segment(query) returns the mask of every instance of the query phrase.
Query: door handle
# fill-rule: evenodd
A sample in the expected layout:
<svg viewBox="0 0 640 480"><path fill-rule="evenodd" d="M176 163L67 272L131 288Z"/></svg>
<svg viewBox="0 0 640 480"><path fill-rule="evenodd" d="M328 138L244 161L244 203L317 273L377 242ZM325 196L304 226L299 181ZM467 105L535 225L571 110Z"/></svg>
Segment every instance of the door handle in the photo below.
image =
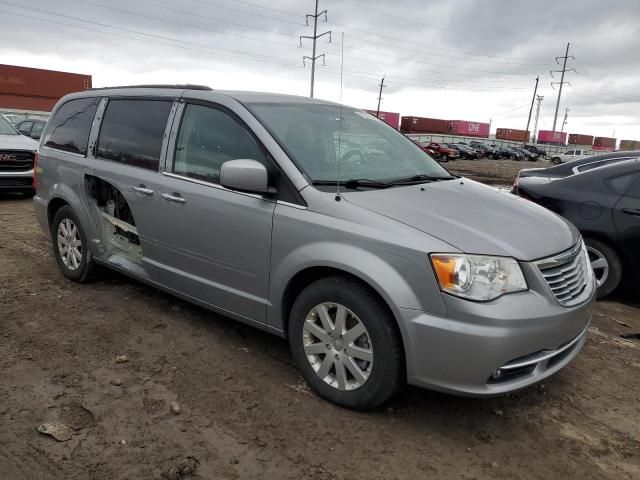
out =
<svg viewBox="0 0 640 480"><path fill-rule="evenodd" d="M621 211L626 214L636 216L640 216L640 209L624 208L622 208Z"/></svg>
<svg viewBox="0 0 640 480"><path fill-rule="evenodd" d="M162 193L161 195L164 199L168 201L178 203L182 203L180 204L186 203L186 200L182 197L176 194L171 195L173 194Z"/></svg>
<svg viewBox="0 0 640 480"><path fill-rule="evenodd" d="M154 191L151 189L145 187L145 186L142 185L138 187L134 186L131 188L136 192L145 195L149 196L153 195Z"/></svg>

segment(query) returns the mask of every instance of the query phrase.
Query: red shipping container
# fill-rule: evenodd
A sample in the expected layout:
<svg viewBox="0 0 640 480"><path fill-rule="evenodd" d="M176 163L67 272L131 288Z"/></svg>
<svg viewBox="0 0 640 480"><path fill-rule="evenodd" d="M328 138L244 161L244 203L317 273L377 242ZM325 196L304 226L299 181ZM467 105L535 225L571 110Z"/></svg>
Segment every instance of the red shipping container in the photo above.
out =
<svg viewBox="0 0 640 480"><path fill-rule="evenodd" d="M594 137L589 135L577 134L570 134L568 138L568 143L572 145L592 145L593 143Z"/></svg>
<svg viewBox="0 0 640 480"><path fill-rule="evenodd" d="M593 145L595 150L595 147L601 147L601 149L615 149L617 140L615 138L605 137L596 137L595 136Z"/></svg>
<svg viewBox="0 0 640 480"><path fill-rule="evenodd" d="M496 131L496 139L501 140L507 140L521 142L528 142L530 135L528 131L526 132L523 130L503 128L498 128Z"/></svg>
<svg viewBox="0 0 640 480"><path fill-rule="evenodd" d="M401 122L401 133L423 133L446 134L448 131L449 122L447 120L418 117L402 117Z"/></svg>
<svg viewBox="0 0 640 480"><path fill-rule="evenodd" d="M57 101L63 96L69 93L86 90L92 87L92 77L87 75L7 65L0 64L0 107L30 110L50 111Z"/></svg>
<svg viewBox="0 0 640 480"><path fill-rule="evenodd" d="M537 140L539 143L556 144L565 144L567 140L567 132L557 132L545 130L539 130Z"/></svg>
<svg viewBox="0 0 640 480"><path fill-rule="evenodd" d="M488 123L466 121L464 120L453 120L449 122L449 129L448 133L455 135L489 138L489 131L490 127Z"/></svg>
<svg viewBox="0 0 640 480"><path fill-rule="evenodd" d="M377 117L397 130L399 126L400 120L400 114L395 112L380 111ZM376 116L376 110L365 110L369 113Z"/></svg>
<svg viewBox="0 0 640 480"><path fill-rule="evenodd" d="M640 149L640 141L628 140L621 140L619 150L624 151L629 151L633 150Z"/></svg>

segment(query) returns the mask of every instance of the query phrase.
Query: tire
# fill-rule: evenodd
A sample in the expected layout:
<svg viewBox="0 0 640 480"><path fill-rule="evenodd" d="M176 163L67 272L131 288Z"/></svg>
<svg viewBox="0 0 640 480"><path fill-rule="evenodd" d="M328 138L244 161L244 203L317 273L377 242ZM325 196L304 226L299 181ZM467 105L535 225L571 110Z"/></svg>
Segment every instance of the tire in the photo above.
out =
<svg viewBox="0 0 640 480"><path fill-rule="evenodd" d="M551 163L554 165L559 165L561 163L561 159L558 157L554 157L551 159Z"/></svg>
<svg viewBox="0 0 640 480"><path fill-rule="evenodd" d="M79 283L86 282L90 277L95 267L92 254L88 247L87 237L76 215L70 206L63 206L55 214L51 227L51 235L54 253L57 262L60 269L65 276L71 280ZM68 253L64 256L63 252L64 242L68 245L70 240L74 242L80 241L78 250L76 251L79 255ZM64 234L65 230L68 235L66 239ZM64 224L64 229L59 225ZM60 237L64 238L63 242ZM76 228L68 228L71 226Z"/></svg>
<svg viewBox="0 0 640 480"><path fill-rule="evenodd" d="M449 162L449 157L447 155L443 155L440 159L440 162L445 163Z"/></svg>
<svg viewBox="0 0 640 480"><path fill-rule="evenodd" d="M516 155L512 155L508 158L512 161L519 161L518 157Z"/></svg>
<svg viewBox="0 0 640 480"><path fill-rule="evenodd" d="M291 311L288 330L290 347L294 362L311 388L321 397L335 404L357 410L368 410L381 406L397 392L404 380L404 365L402 345L395 321L386 306L370 288L359 282L345 277L335 276L316 281L303 290L295 301ZM336 319L339 307L347 310L344 337L335 333L330 337L324 334L332 328L323 329L320 314L323 305L332 322ZM349 332L354 332L354 322L360 322L366 331L355 338L347 339ZM349 351L362 352L366 347L371 356L370 363L356 356L351 358ZM366 372L366 378L361 381L351 372L355 364L358 372ZM338 368L345 372L342 382L347 388L341 388L338 376Z"/></svg>
<svg viewBox="0 0 640 480"><path fill-rule="evenodd" d="M617 253L609 246L599 240L588 238L584 239L588 252L592 267L599 266L593 269L598 283L597 296L598 299L605 297L613 292L618 286L622 278L623 270L621 261Z"/></svg>

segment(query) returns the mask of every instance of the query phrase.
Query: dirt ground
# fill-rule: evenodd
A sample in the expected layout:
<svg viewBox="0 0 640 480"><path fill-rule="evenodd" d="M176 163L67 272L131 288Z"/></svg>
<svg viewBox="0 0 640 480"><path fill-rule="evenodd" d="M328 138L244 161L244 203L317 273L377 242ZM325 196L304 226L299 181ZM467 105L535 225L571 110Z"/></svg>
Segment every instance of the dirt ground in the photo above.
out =
<svg viewBox="0 0 640 480"><path fill-rule="evenodd" d="M435 478L502 479L636 479L640 478L640 341L621 339L623 333L640 332L640 306L627 297L599 302L585 348L569 366L546 382L517 393L490 399L461 398L407 387L383 410L364 414L338 408L312 395L294 368L285 341L195 307L118 274L108 272L91 284L77 285L65 279L56 267L48 238L37 228L30 199L0 195L0 478L9 480L76 479L347 479ZM60 442L35 430L38 425L59 420L69 427L69 440Z"/></svg>
<svg viewBox="0 0 640 480"><path fill-rule="evenodd" d="M552 165L548 160L540 160L536 162L528 162L520 161L480 159L482 160L460 160L448 162L441 164L446 168L452 172L485 183L497 186L511 186L521 169L536 168L545 168Z"/></svg>

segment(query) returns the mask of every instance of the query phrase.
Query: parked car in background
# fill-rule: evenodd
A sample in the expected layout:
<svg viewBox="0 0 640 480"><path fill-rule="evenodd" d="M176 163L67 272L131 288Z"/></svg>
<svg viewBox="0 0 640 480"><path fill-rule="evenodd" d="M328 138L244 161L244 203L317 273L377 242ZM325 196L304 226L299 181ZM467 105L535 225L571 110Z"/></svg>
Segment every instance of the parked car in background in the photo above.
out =
<svg viewBox="0 0 640 480"><path fill-rule="evenodd" d="M523 155L523 159L529 161L534 161L534 162L538 160L538 154L532 152L522 147L517 147L513 149L519 152Z"/></svg>
<svg viewBox="0 0 640 480"><path fill-rule="evenodd" d="M480 157L493 158L496 151L495 147L476 141L470 142L470 146L475 149L478 153Z"/></svg>
<svg viewBox="0 0 640 480"><path fill-rule="evenodd" d="M32 120L24 120L20 122L15 125L16 129L22 134L26 136L30 137L38 141L41 137L42 132L45 126L46 122L42 120Z"/></svg>
<svg viewBox="0 0 640 480"><path fill-rule="evenodd" d="M429 142L415 142L421 150L428 154L433 158L437 160L439 160L441 156L440 152L433 148L429 146Z"/></svg>
<svg viewBox="0 0 640 480"><path fill-rule="evenodd" d="M572 222L581 232L585 241L598 286L598 298L603 297L613 292L623 279L639 292L640 274L640 190L640 151L595 156L544 169L523 170L514 184L513 193L544 206ZM568 278L564 282L571 282L576 279Z"/></svg>
<svg viewBox="0 0 640 480"><path fill-rule="evenodd" d="M447 144L435 142L429 142L428 147L436 151L440 156L440 161L445 162L451 160L455 160L460 158L460 154L458 150L454 148L449 147Z"/></svg>
<svg viewBox="0 0 640 480"><path fill-rule="evenodd" d="M578 159L593 155L593 151L589 150L577 149L571 149L573 150L568 150L561 154L555 154L551 159L552 164L556 165Z"/></svg>
<svg viewBox="0 0 640 480"><path fill-rule="evenodd" d="M312 391L337 404L356 409L372 409L389 399L404 383L465 395L490 396L524 388L556 373L575 357L586 339L596 289L580 233L566 221L530 202L508 196L488 186L454 176L397 131L359 110L316 99L262 93L213 91L205 86L93 89L61 98L45 128L39 152L34 209L41 228L52 239L53 255L62 273L72 281L85 282L97 265L104 265L229 317L288 339L293 360ZM559 289L552 287L556 270L573 272L580 279Z"/></svg>
<svg viewBox="0 0 640 480"><path fill-rule="evenodd" d="M523 148L539 156L539 158L544 158L548 155L547 154L545 150L537 146L533 145L525 145Z"/></svg>
<svg viewBox="0 0 640 480"><path fill-rule="evenodd" d="M14 126L23 118L19 116L14 114L1 114L0 117L2 117L6 120L12 125Z"/></svg>
<svg viewBox="0 0 640 480"><path fill-rule="evenodd" d="M0 117L0 191L22 192L28 195L33 195L33 184L34 164L36 152L38 148L38 143L32 139L21 135L4 117Z"/></svg>
<svg viewBox="0 0 640 480"><path fill-rule="evenodd" d="M502 159L508 159L518 161L524 160L524 154L516 149L512 147L506 146L502 146L497 148L496 154L495 154L497 158Z"/></svg>
<svg viewBox="0 0 640 480"><path fill-rule="evenodd" d="M462 159L474 160L479 158L478 153L473 148L468 145L464 143L457 143L453 144L446 144L450 147L458 150Z"/></svg>

